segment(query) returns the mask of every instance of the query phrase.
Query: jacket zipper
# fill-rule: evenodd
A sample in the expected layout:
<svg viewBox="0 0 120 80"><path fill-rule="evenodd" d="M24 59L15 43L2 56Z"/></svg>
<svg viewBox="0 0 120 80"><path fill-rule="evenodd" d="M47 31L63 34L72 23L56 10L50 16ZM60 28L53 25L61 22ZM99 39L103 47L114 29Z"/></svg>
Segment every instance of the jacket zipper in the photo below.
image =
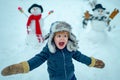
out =
<svg viewBox="0 0 120 80"><path fill-rule="evenodd" d="M66 69L65 65L66 67L65 59L65 55L63 51L61 50L63 56L64 64L64 68L65 76L65 80L67 79L67 74Z"/></svg>

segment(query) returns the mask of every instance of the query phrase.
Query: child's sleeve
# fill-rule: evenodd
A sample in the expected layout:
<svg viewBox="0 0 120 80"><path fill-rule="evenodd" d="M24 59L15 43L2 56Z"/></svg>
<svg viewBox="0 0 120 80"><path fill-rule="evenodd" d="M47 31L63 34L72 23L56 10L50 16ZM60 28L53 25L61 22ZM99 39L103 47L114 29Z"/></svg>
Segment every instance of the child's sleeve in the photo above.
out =
<svg viewBox="0 0 120 80"><path fill-rule="evenodd" d="M96 59L93 57L91 57L91 65L90 63L89 67L94 67L96 63Z"/></svg>
<svg viewBox="0 0 120 80"><path fill-rule="evenodd" d="M89 57L83 54L79 51L75 51L75 52L72 57L74 57L72 58L78 61L91 67L93 67L95 65L96 59L92 57Z"/></svg>
<svg viewBox="0 0 120 80"><path fill-rule="evenodd" d="M45 47L41 52L29 60L27 61L29 65L30 70L29 68L30 71L36 68L46 61L48 59L49 55L47 50L49 50Z"/></svg>
<svg viewBox="0 0 120 80"><path fill-rule="evenodd" d="M3 76L7 76L15 74L26 73L36 68L46 61L47 60L49 56L48 53L49 53L47 48L45 47L42 52L38 54L34 57L27 61L23 61L23 62L11 65L4 68L1 72L1 73Z"/></svg>

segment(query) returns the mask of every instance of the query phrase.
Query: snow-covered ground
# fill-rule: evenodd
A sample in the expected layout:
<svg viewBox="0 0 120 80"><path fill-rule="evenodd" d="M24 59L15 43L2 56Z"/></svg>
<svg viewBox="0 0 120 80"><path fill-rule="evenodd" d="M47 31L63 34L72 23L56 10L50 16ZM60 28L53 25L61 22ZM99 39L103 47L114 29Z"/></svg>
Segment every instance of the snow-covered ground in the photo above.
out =
<svg viewBox="0 0 120 80"><path fill-rule="evenodd" d="M88 10L91 12L91 8L88 4L87 0L9 0L11 1L5 0L1 0L0 3L0 54L0 71L5 67L9 65L21 62L29 59L39 52L40 52L42 48L43 48L46 42L40 45L40 47L34 47L25 45L26 37L26 27L27 17L23 14L18 11L18 6L21 6L26 14L30 15L27 11L28 8L34 3L40 4L44 7L43 17L45 17L50 10L54 10L54 13L49 16L45 21L45 33L49 32L50 25L52 22L59 21L65 21L71 24L72 25L74 34L76 35L79 41L79 50L84 54L89 56L93 56L102 60L105 62L105 68L103 69L99 69L87 67L87 66L82 64L75 61L74 60L75 68L75 73L78 80L119 80L120 78L119 73L120 75L120 59L119 61L120 55L120 42L119 44L120 38L120 14L117 15L111 23L111 25L116 27L110 32L107 32L107 35L97 33L93 36L94 35L90 35L90 30L84 30L82 27L82 17L85 11ZM32 71L26 74L22 74L9 76L5 77L1 75L0 76L0 80L50 80L48 79L47 66L45 62L44 64ZM106 9L106 10L111 12L116 8L120 10L120 1L118 0L98 0L98 3L101 3Z"/></svg>

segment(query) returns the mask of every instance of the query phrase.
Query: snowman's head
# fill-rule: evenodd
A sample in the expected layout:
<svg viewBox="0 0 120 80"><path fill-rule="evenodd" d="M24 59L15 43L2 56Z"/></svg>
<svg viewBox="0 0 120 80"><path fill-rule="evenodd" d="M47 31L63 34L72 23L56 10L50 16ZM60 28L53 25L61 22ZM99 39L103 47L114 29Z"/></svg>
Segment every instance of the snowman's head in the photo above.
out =
<svg viewBox="0 0 120 80"><path fill-rule="evenodd" d="M105 8L103 8L102 4L98 4L94 6L96 7L93 9L92 9L94 16L101 16L105 14Z"/></svg>
<svg viewBox="0 0 120 80"><path fill-rule="evenodd" d="M33 4L28 10L28 12L34 15L38 15L42 13L43 11L43 10L42 6L37 4Z"/></svg>
<svg viewBox="0 0 120 80"><path fill-rule="evenodd" d="M94 16L97 17L98 16L99 17L105 15L105 10L101 9L97 9L93 11Z"/></svg>

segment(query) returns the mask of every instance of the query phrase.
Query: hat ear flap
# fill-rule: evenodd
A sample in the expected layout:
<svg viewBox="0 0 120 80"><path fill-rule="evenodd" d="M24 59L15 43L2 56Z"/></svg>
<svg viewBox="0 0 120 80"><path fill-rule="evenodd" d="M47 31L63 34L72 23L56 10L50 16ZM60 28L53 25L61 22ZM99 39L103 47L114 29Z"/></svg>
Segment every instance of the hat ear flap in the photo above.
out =
<svg viewBox="0 0 120 80"><path fill-rule="evenodd" d="M68 51L72 52L73 50L73 46L72 48L73 43L70 41L68 41L67 48Z"/></svg>
<svg viewBox="0 0 120 80"><path fill-rule="evenodd" d="M76 51L78 48L78 40L76 40L76 36L74 34L70 33L70 36L67 46L68 51L72 52L70 51Z"/></svg>
<svg viewBox="0 0 120 80"><path fill-rule="evenodd" d="M53 41L53 37L54 35L52 33L49 37L48 42L48 46L49 50L51 53L55 53L56 49L55 45Z"/></svg>
<svg viewBox="0 0 120 80"><path fill-rule="evenodd" d="M72 33L70 33L70 38L69 39L73 42L78 42L75 35Z"/></svg>
<svg viewBox="0 0 120 80"><path fill-rule="evenodd" d="M78 48L78 43L75 43L71 41L68 41L67 48L68 51L73 52L71 51L76 51Z"/></svg>

